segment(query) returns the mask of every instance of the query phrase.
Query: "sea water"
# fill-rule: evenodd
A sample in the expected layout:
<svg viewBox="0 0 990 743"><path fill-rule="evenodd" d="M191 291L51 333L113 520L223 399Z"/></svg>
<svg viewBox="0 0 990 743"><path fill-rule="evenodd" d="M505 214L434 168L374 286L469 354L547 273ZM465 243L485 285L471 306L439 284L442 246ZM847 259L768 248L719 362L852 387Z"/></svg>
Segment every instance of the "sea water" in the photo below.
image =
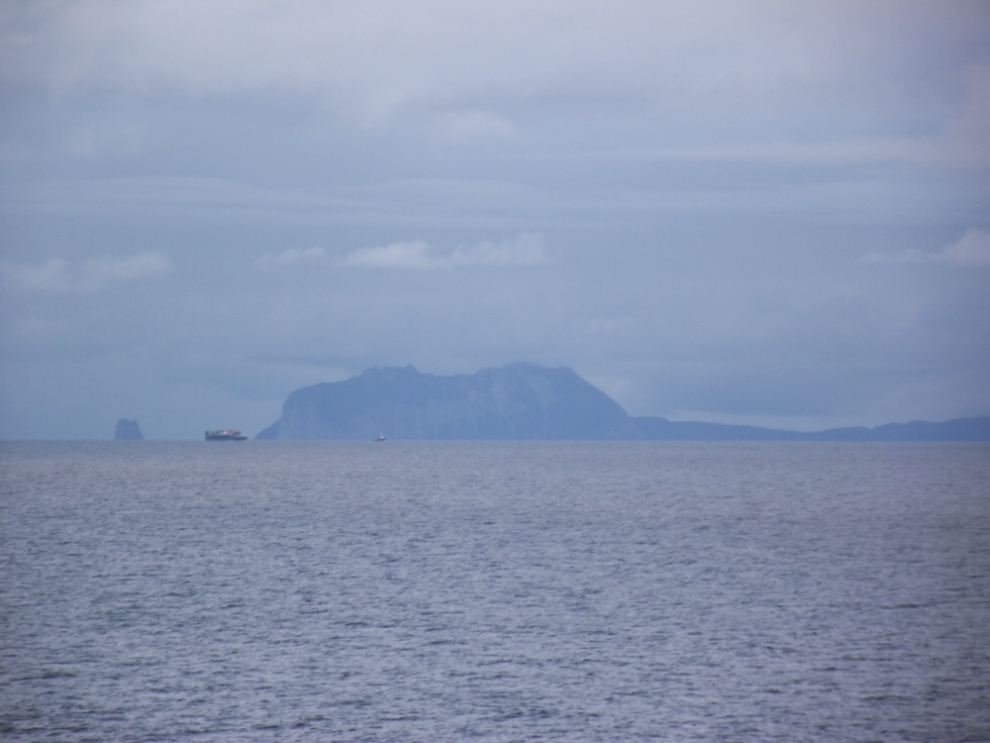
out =
<svg viewBox="0 0 990 743"><path fill-rule="evenodd" d="M680 443L662 442L7 442L0 445L0 736L8 741L990 741L990 446L983 444Z"/></svg>

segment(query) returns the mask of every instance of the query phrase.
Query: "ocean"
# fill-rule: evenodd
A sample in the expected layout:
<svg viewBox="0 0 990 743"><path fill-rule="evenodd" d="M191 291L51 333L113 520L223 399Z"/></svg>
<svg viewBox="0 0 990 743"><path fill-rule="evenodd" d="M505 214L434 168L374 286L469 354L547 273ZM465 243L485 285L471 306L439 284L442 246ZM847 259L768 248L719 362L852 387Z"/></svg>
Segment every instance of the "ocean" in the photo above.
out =
<svg viewBox="0 0 990 743"><path fill-rule="evenodd" d="M990 741L990 444L933 444L586 442L144 442L0 442L0 740L15 741Z"/></svg>

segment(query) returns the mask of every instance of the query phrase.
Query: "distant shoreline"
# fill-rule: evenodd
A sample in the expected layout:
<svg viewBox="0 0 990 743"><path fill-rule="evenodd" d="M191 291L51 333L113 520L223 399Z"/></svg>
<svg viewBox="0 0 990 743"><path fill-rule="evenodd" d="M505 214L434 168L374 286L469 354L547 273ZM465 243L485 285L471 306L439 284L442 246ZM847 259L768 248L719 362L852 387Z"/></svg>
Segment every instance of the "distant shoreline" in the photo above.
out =
<svg viewBox="0 0 990 743"><path fill-rule="evenodd" d="M868 427L848 427L806 432L747 425L670 420L653 416L631 416L613 399L566 366L551 368L525 362L516 362L497 368L484 368L473 374L444 376L419 372L414 366L372 368L346 380L312 385L289 393L278 420L257 434L255 439L304 440L373 440L385 435L390 440L618 440L717 441L990 441L990 415L933 422L919 420Z"/></svg>

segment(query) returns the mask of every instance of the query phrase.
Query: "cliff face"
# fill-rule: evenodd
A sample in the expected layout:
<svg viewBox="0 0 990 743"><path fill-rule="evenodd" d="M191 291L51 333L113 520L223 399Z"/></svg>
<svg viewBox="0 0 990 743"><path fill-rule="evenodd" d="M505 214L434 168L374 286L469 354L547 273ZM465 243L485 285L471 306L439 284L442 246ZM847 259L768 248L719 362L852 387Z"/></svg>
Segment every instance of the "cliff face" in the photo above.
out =
<svg viewBox="0 0 990 743"><path fill-rule="evenodd" d="M370 369L347 381L314 385L291 393L283 406L281 419L256 437L274 439L370 439L382 435L396 439L628 439L643 438L638 428L619 405L567 367L553 369L517 362L498 369L484 369L475 374L444 377L421 373L413 367Z"/></svg>

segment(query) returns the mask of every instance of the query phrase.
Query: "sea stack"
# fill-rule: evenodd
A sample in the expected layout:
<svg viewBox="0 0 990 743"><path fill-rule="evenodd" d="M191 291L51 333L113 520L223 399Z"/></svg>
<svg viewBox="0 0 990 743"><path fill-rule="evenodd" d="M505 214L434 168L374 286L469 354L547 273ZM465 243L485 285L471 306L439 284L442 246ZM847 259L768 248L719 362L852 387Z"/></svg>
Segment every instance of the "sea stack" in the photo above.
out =
<svg viewBox="0 0 990 743"><path fill-rule="evenodd" d="M122 418L117 421L114 440L144 440L137 421Z"/></svg>

